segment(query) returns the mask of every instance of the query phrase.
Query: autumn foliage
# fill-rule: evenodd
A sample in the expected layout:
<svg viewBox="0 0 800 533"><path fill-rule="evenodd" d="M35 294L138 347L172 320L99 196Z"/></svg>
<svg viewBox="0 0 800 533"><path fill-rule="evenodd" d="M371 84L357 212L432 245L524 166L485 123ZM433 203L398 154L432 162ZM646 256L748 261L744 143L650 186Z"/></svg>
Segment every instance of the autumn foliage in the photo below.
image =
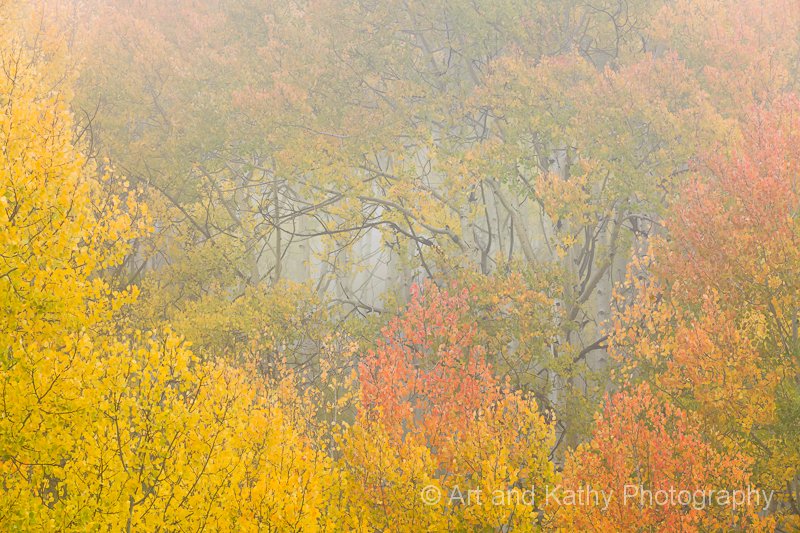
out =
<svg viewBox="0 0 800 533"><path fill-rule="evenodd" d="M411 528L497 527L510 526L524 529L533 527L538 507L511 502L507 505L492 504L489 497L493 492L525 487L543 487L554 480L554 469L549 460L549 448L553 442L552 428L545 421L532 397L504 388L486 361L483 348L475 343L477 325L470 320L470 308L475 302L465 289L454 294L431 283L411 288L412 298L404 314L385 327L374 351L370 352L359 367L362 409L358 421L362 428L355 428L345 443L349 468L355 468L368 492L355 491L379 509L387 526L401 524ZM403 498L412 497L430 484L445 496L434 505L420 505L410 511L391 501L398 487ZM484 500L474 498L455 514L448 509L447 500L454 487L459 491L480 490ZM393 490L384 497L378 484L390 470Z"/></svg>
<svg viewBox="0 0 800 533"><path fill-rule="evenodd" d="M115 290L98 274L122 261L131 238L148 228L131 220L141 209L131 188L124 199L105 192L102 183L109 178L72 143L72 119L66 108L67 89L43 91L53 83L43 65L44 50L29 50L10 33L3 36L7 69L0 79L4 101L0 118L0 139L3 149L0 177L2 275L0 293L2 415L0 419L0 519L3 529L96 530L216 529L315 528L324 523L322 499L331 471L331 460L311 447L290 414L280 408L280 389L266 391L240 370L221 363L199 361L178 335L166 329L146 333L128 328L119 310L135 301L136 289Z"/></svg>
<svg viewBox="0 0 800 533"><path fill-rule="evenodd" d="M469 424L479 411L497 402L501 396L500 385L486 362L483 348L475 343L476 325L469 323L469 299L467 290L453 296L428 282L424 296L419 286L412 287L410 304L401 319L392 320L384 330L375 350L369 353L359 368L362 400L362 407L384 423L398 442L408 433L418 434L424 444L438 450L445 465L449 458L446 450L451 440L468 432Z"/></svg>
<svg viewBox="0 0 800 533"><path fill-rule="evenodd" d="M592 438L569 455L564 468L562 486L566 489L576 490L589 487L615 494L606 508L605 500L594 500L580 508L565 506L558 510L559 522L565 527L578 530L619 531L632 529L631 525L651 531L695 531L764 528L769 524L759 523L757 514L762 509L753 501L732 512L730 506L720 506L712 500L704 500L715 490L747 489L751 487L749 475L750 459L741 455L727 455L715 449L704 437L697 422L683 411L653 393L646 384L608 398L603 409L596 417ZM680 491L687 491L693 495L677 503ZM664 497L659 494L670 493L670 504ZM694 496L697 490L706 491L702 496Z"/></svg>
<svg viewBox="0 0 800 533"><path fill-rule="evenodd" d="M670 239L655 241L650 260L651 278L643 277L641 268L633 270L630 283L637 288L638 298L618 315L614 337L614 352L623 364L623 372L633 379L650 379L678 404L696 413L707 427L718 434L713 438L722 449L744 453L754 460L755 481L766 486L779 487L797 473L798 457L796 416L798 412L797 305L798 228L795 214L798 206L796 183L800 152L797 97L787 95L768 108L753 108L743 137L731 152L711 155L685 189L666 222Z"/></svg>
<svg viewBox="0 0 800 533"><path fill-rule="evenodd" d="M569 1L476 0L471 2L239 2L124 0L0 2L0 531L794 531L800 521L800 3L785 0ZM727 490L747 493L744 503L714 498Z"/></svg>

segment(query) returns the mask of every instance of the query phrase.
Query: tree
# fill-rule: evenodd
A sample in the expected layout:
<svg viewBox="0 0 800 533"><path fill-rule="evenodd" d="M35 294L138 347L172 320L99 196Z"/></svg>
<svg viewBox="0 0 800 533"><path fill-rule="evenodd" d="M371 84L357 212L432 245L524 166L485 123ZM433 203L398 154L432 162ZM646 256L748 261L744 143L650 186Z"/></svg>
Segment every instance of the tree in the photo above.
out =
<svg viewBox="0 0 800 533"><path fill-rule="evenodd" d="M393 320L382 330L382 338L374 351L370 352L359 368L362 406L368 411L376 410L395 439L400 440L406 432L419 432L425 445L438 449L443 465L451 458L445 449L450 437L463 433L466 426L479 408L498 401L500 390L498 383L485 359L484 349L475 343L476 326L468 322L468 293L464 291L454 297L440 290L432 283L426 283L424 297L419 286L412 287L412 300L402 318Z"/></svg>
<svg viewBox="0 0 800 533"><path fill-rule="evenodd" d="M484 359L484 350L475 342L476 326L471 320L469 294L466 290L453 294L428 282L423 288L413 287L411 301L404 315L389 322L376 349L360 365L361 411L352 430L344 435L342 445L346 467L352 471L353 484L349 490L357 516L364 516L372 527L442 528L513 527L525 530L541 529L542 523L538 515L543 488L555 478L549 452L554 441L551 424L546 423L532 397L505 389ZM421 499L421 491L430 485L441 498L429 503ZM453 500L452 495L472 491L472 499ZM529 499L523 501L522 491L528 491ZM497 499L500 492L506 499Z"/></svg>
<svg viewBox="0 0 800 533"><path fill-rule="evenodd" d="M637 288L637 296L620 312L612 339L615 356L623 363L625 378L650 379L681 406L700 415L707 425L721 435L729 453L745 452L755 458L755 479L762 487L783 491L796 475L799 455L796 424L800 394L797 333L798 203L796 188L800 123L797 118L800 107L796 96L784 96L769 106L753 109L743 139L730 151L709 156L676 201L666 222L667 238L654 241L648 272L642 269L633 271L630 283ZM790 490L785 508L798 512Z"/></svg>
<svg viewBox="0 0 800 533"><path fill-rule="evenodd" d="M82 143L74 144L72 118L67 109L70 96L68 58L35 9L16 11L3 7L0 47L3 68L0 77L0 265L0 477L4 494L0 502L0 526L4 529L84 530L229 529L279 528L296 530L326 527L329 518L325 500L334 485L330 459L303 438L302 419L286 407L292 388L267 390L243 372L220 363L198 361L177 334L164 330L144 333L131 328L121 311L135 300L135 288L113 289L103 274L123 261L131 241L147 229L134 188L125 189L125 197L111 195L102 184L110 178L81 153Z"/></svg>
<svg viewBox="0 0 800 533"><path fill-rule="evenodd" d="M770 530L771 520L760 521L758 515L761 508L753 499L737 508L713 498L712 490L751 490L748 470L751 460L744 455L721 453L705 440L697 425L687 414L651 392L648 385L644 384L629 391L619 393L607 399L603 411L596 416L592 438L568 455L564 469L561 490L554 501L559 525L570 529L605 531L647 531ZM588 488L610 495L609 499L590 497L580 503L568 499L567 491L580 491Z"/></svg>
<svg viewBox="0 0 800 533"><path fill-rule="evenodd" d="M791 2L544 1L400 2L376 6L338 1L211 4L91 1L77 40L87 55L76 105L91 118L99 149L145 188L160 230L140 242L130 273L143 281L137 316L144 324L187 320L191 341L240 348L228 335L199 339L195 328L223 322L242 308L228 303L251 290L268 291L283 278L314 278L321 304L297 290L301 303L280 321L291 322L310 306L330 305L333 317L373 314L390 308L391 293L403 295L419 276L444 282L455 267L488 277L510 267L530 280L529 272L558 271L558 282L529 287L559 302L546 327L549 343L521 342L526 351L508 356L508 375L558 412L566 443L576 444L589 426L587 414L602 396L612 286L623 278L627 261L642 253L643 242L657 230L668 199L681 185L693 158L740 128L741 107L774 97L778 88L791 87L798 13ZM296 346L319 346L319 338L289 336L281 356L308 352ZM258 331L242 331L248 342L260 339Z"/></svg>

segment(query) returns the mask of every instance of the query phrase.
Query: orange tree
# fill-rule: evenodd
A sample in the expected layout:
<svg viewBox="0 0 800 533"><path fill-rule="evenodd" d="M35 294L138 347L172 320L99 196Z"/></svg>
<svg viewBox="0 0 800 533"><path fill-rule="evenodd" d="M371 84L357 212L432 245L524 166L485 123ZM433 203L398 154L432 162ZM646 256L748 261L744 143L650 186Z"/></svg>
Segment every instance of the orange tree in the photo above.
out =
<svg viewBox="0 0 800 533"><path fill-rule="evenodd" d="M797 178L800 167L800 103L795 96L784 96L769 106L753 109L744 137L730 152L723 151L707 159L677 199L666 222L667 236L654 242L650 259L630 271L629 284L637 289L637 297L623 306L617 318L612 338L613 354L622 364L623 379L650 379L680 406L697 414L716 435L716 443L733 454L742 452L753 457L755 480L765 488L789 492L782 509L798 515L798 507L791 488L799 460L797 419L800 412L800 387L798 329L798 270L800 263Z"/></svg>
<svg viewBox="0 0 800 533"><path fill-rule="evenodd" d="M397 527L402 529L491 528L513 527L522 530L541 530L544 521L539 517L543 488L554 480L554 470L548 456L554 441L552 429L539 412L535 401L526 395L505 389L487 364L482 346L475 342L477 329L469 310L474 300L466 290L452 293L428 282L423 288L415 287L407 311L384 327L381 340L360 366L361 410L354 426L342 436L342 451L351 481L348 492L358 527Z"/></svg>
<svg viewBox="0 0 800 533"><path fill-rule="evenodd" d="M739 497L751 488L748 472L751 460L741 454L720 452L705 439L699 425L685 412L651 392L649 385L644 384L608 398L603 409L595 418L595 429L590 440L568 454L560 488L549 503L554 506L558 524L571 530L616 531L650 531L767 530L775 525L768 520L761 521L757 515L766 505L763 493L737 505L714 496L712 490L739 491ZM606 497L586 496L584 500L571 500L567 492L591 489L604 492Z"/></svg>

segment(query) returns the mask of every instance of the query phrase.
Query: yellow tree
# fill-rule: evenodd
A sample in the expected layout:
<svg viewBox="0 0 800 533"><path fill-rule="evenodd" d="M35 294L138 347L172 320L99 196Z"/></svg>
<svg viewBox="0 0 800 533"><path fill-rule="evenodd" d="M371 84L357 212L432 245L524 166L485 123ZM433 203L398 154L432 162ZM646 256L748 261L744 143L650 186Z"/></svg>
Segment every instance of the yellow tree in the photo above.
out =
<svg viewBox="0 0 800 533"><path fill-rule="evenodd" d="M278 407L291 398L291 386L270 390L247 380L244 373L221 364L201 363L172 332L140 333L127 326L118 313L137 296L135 289L113 290L102 273L122 261L132 239L146 230L134 192L117 183L124 196L109 194L103 184L111 175L99 171L73 142L73 122L69 112L68 60L38 13L18 6L1 10L4 26L0 34L0 311L0 413L0 528L45 530L270 529L321 529L329 518L324 500L331 472L328 459L304 441L300 415Z"/></svg>

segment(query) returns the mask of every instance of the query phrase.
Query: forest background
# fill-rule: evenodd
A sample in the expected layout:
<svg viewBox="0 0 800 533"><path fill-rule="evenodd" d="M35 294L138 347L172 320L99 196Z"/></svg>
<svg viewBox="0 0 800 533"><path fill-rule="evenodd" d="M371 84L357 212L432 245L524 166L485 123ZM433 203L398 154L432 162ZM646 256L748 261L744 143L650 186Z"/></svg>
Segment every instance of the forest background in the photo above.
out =
<svg viewBox="0 0 800 533"><path fill-rule="evenodd" d="M800 529L800 324L800 175L800 3L788 0L294 1L0 0L0 418L0 528L11 530L420 530L789 531ZM547 486L567 491L589 486L621 495L629 484L648 490L732 490L753 487L776 494L769 505L635 505L617 498L606 508L545 499ZM535 503L449 500L454 488L481 492L534 490Z"/></svg>

